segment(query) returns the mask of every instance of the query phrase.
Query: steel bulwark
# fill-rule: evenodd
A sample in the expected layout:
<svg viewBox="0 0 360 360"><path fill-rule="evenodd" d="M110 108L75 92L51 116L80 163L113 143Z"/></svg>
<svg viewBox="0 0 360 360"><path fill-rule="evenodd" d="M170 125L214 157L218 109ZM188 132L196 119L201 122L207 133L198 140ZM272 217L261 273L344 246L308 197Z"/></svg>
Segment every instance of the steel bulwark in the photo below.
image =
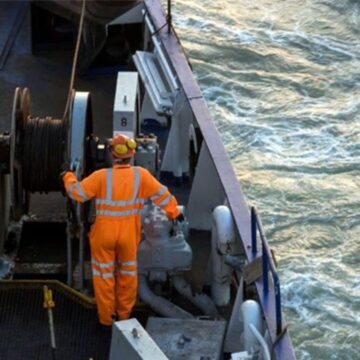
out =
<svg viewBox="0 0 360 360"><path fill-rule="evenodd" d="M198 85L194 77L184 52L174 32L168 33L167 28L163 27L167 20L159 0L144 0L148 12L154 23L155 28L160 39L164 45L165 51L173 66L175 72L189 102L200 129L225 192L230 207L233 215L235 224L241 238L246 256L250 263L258 252L252 254L252 238L251 219L250 212L240 185L237 179L225 149L222 143L218 132L210 115L206 102ZM288 360L295 359L294 351L288 333L284 333L279 339L277 335L276 322L275 290L273 282L269 282L268 287L268 291L264 292L262 278L255 282L260 303L263 310L267 326L269 330L271 340L274 345L274 352L276 359Z"/></svg>

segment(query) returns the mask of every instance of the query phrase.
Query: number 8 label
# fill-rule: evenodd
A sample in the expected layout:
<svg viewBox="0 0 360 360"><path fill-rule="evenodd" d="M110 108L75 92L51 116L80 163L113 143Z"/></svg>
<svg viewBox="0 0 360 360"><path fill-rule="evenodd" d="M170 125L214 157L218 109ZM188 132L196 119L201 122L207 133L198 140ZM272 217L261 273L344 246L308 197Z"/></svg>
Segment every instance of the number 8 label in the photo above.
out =
<svg viewBox="0 0 360 360"><path fill-rule="evenodd" d="M120 122L122 127L126 127L127 125L127 118L126 117L122 117Z"/></svg>

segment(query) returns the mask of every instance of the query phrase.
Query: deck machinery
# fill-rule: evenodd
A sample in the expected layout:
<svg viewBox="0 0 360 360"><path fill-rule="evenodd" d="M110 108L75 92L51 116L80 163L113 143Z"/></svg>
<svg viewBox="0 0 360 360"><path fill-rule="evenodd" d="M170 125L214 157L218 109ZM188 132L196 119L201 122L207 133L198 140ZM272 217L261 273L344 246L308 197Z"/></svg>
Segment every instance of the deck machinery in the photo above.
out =
<svg viewBox="0 0 360 360"><path fill-rule="evenodd" d="M45 285L54 292L53 327L55 333L57 358L86 359L135 358L146 348L152 353L143 353L143 359L157 358L218 359L291 359L295 358L285 323L281 316L280 289L274 262L255 209L249 209L237 181L183 50L158 0L127 1L125 7L110 20L97 21L85 12L87 23L78 70L85 73L94 64L103 65L112 53L111 70L116 69L115 93L110 95L112 120L102 124L106 130L97 136L94 132L92 97L89 92L71 92L69 109L62 118L32 114L29 88L15 88L9 132L0 133L0 274L0 358L24 358L33 353L33 359L48 359L51 339L47 313L43 308ZM143 233L138 252L139 284L139 299L132 315L141 322L115 323L112 344L99 331L91 281L87 235L94 218L93 204L78 204L66 197L59 175L62 162L68 159L79 180L98 168L109 166L108 139L119 132L135 137L138 145L133 164L145 167L162 181L178 199L188 220L181 226L169 222L161 210L148 204L142 217ZM44 41L45 32L34 19L44 19L44 14L52 18L44 25L59 27L62 33L81 14L79 2L66 2L67 9L61 8L61 2L33 2L31 16L37 28L32 30L34 41ZM100 55L105 47L108 55ZM92 6L102 4L95 1Z"/></svg>

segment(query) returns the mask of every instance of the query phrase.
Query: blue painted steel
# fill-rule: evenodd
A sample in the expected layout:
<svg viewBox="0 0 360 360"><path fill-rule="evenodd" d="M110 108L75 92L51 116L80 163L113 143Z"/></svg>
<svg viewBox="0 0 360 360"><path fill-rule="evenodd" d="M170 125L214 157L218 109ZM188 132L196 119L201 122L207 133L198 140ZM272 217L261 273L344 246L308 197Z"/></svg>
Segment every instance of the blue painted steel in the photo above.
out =
<svg viewBox="0 0 360 360"><path fill-rule="evenodd" d="M265 295L268 295L269 291L269 279L268 275L269 261L267 253L264 249L265 247L263 241L262 242L262 259L263 277L264 291Z"/></svg>
<svg viewBox="0 0 360 360"><path fill-rule="evenodd" d="M256 212L255 207L251 207L251 230L252 248L252 253L254 258L256 257L257 249L257 233Z"/></svg>
<svg viewBox="0 0 360 360"><path fill-rule="evenodd" d="M266 239L261 221L257 213L256 209L252 206L251 211L252 231L255 232L255 240L256 238L256 232L259 228L259 232L262 246L262 268L263 288L264 296L267 297L269 293L269 278L268 273L270 269L272 275L274 287L275 295L275 302L276 324L276 334L279 335L282 330L281 296L280 282L272 256ZM254 233L252 233L252 237L254 237Z"/></svg>
<svg viewBox="0 0 360 360"><path fill-rule="evenodd" d="M276 318L277 330L277 334L280 334L282 330L282 319L281 304L281 300L280 283L279 278L276 272L274 274L273 272L273 277L275 292L276 304Z"/></svg>

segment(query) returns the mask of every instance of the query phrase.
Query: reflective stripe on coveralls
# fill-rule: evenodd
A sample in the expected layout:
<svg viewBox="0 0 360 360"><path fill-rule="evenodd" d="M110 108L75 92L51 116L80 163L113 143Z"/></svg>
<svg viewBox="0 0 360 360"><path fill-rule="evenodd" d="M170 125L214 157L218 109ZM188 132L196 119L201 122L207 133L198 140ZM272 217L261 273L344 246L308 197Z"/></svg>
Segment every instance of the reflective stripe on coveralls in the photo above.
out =
<svg viewBox="0 0 360 360"><path fill-rule="evenodd" d="M105 279L108 278L113 278L114 276L113 272L107 273L103 273L103 274L97 270L94 270L93 268L92 272L93 276L99 276Z"/></svg>
<svg viewBox="0 0 360 360"><path fill-rule="evenodd" d="M78 193L78 194L84 201L88 201L89 199L84 193L79 182L77 182L72 184L71 184L68 189L68 195L74 200L76 200L73 195L73 188L74 190L75 186Z"/></svg>
<svg viewBox="0 0 360 360"><path fill-rule="evenodd" d="M116 312L120 319L128 318L136 300L137 284L137 266L136 262L137 248L141 233L141 213L147 200L151 200L157 205L161 206L169 218L175 218L179 213L176 200L170 193L166 187L161 184L144 168L127 165L115 166L111 169L100 169L78 183L75 176L72 172L66 173L64 177L65 186L70 196L77 201L83 202L90 198L95 198L97 216L90 233L91 252L94 287L100 322L110 326L112 314Z"/></svg>
<svg viewBox="0 0 360 360"><path fill-rule="evenodd" d="M94 259L92 259L91 262L97 266L101 268L112 268L110 267L114 266L114 261L113 261L106 263L100 263Z"/></svg>
<svg viewBox="0 0 360 360"><path fill-rule="evenodd" d="M121 267L133 266L137 266L137 261L135 260L131 260L133 261L125 261L127 262L118 261L119 271L124 274L135 276L138 273L135 271L130 271L121 269ZM101 269L109 269L114 266L114 262L113 261L106 263L100 263L94 259L91 259L91 263ZM106 278L113 277L113 272L104 272L101 270L99 271L93 268L92 272L94 276L99 276L103 278Z"/></svg>
<svg viewBox="0 0 360 360"><path fill-rule="evenodd" d="M122 269L122 267L137 266L137 261L135 260L131 261L128 261L124 262L118 261L120 272L122 274L133 276L137 276L137 271L131 271Z"/></svg>

